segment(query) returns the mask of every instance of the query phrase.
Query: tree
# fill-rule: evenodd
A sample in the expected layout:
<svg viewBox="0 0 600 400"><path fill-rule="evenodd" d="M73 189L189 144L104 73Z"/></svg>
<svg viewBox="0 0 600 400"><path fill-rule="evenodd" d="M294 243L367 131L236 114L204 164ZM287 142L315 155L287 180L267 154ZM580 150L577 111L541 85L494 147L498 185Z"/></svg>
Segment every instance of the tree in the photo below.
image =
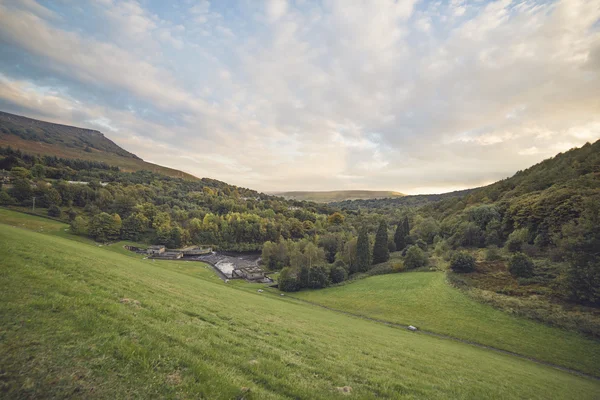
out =
<svg viewBox="0 0 600 400"><path fill-rule="evenodd" d="M460 273L464 273L473 272L475 269L475 260L473 256L466 252L462 251L455 253L452 257L450 263L450 268L455 272Z"/></svg>
<svg viewBox="0 0 600 400"><path fill-rule="evenodd" d="M366 229L362 228L359 234L356 247L356 272L364 272L368 270L371 264L371 257L369 241L368 235Z"/></svg>
<svg viewBox="0 0 600 400"><path fill-rule="evenodd" d="M407 226L408 228L408 217L405 216L403 220L397 225L396 230L394 236L394 240L396 247L396 251L403 251L407 244L406 241L406 237L408 234Z"/></svg>
<svg viewBox="0 0 600 400"><path fill-rule="evenodd" d="M387 227L385 220L381 220L375 239L373 251L373 264L377 264L385 262L389 260L388 238Z"/></svg>
<svg viewBox="0 0 600 400"><path fill-rule="evenodd" d="M343 223L345 218L342 214L338 212L334 212L333 214L329 215L327 219L328 223L332 224L339 225Z"/></svg>
<svg viewBox="0 0 600 400"><path fill-rule="evenodd" d="M178 248L182 247L185 243L183 241L183 229L177 226L176 226L171 229L170 233L170 237L168 243L167 242L167 247L172 248Z"/></svg>
<svg viewBox="0 0 600 400"><path fill-rule="evenodd" d="M596 306L600 306L600 197L586 199L581 215L577 220L563 226L561 246L567 254L569 263L566 282L570 300L578 303Z"/></svg>
<svg viewBox="0 0 600 400"><path fill-rule="evenodd" d="M80 216L76 216L71 222L71 231L73 234L80 235L87 235L88 233L88 224L86 220L82 217Z"/></svg>
<svg viewBox="0 0 600 400"><path fill-rule="evenodd" d="M12 198L6 191L2 190L0 190L0 204L3 205L11 205L15 203L15 199Z"/></svg>
<svg viewBox="0 0 600 400"><path fill-rule="evenodd" d="M512 256L509 262L509 270L510 274L516 277L528 278L533 276L534 263L528 256L524 254L519 252Z"/></svg>
<svg viewBox="0 0 600 400"><path fill-rule="evenodd" d="M340 236L333 234L327 234L320 237L318 241L319 246L325 250L325 255L328 263L333 263L335 260L335 256L339 249L341 243Z"/></svg>
<svg viewBox="0 0 600 400"><path fill-rule="evenodd" d="M346 269L342 266L338 265L336 265L330 268L330 278L331 282L335 284L338 283L345 281L347 278L347 273Z"/></svg>
<svg viewBox="0 0 600 400"><path fill-rule="evenodd" d="M91 237L100 242L117 239L119 236L122 223L120 217L116 214L112 216L107 213L103 212L94 216L91 220L89 226L89 233Z"/></svg>
<svg viewBox="0 0 600 400"><path fill-rule="evenodd" d="M426 266L428 261L425 253L417 246L412 246L408 247L405 259L404 264L407 269L413 269L421 267Z"/></svg>
<svg viewBox="0 0 600 400"><path fill-rule="evenodd" d="M43 165L39 164L35 164L31 169L31 175L36 178L44 178L45 176L45 168Z"/></svg>
<svg viewBox="0 0 600 400"><path fill-rule="evenodd" d="M347 267L349 273L353 273L358 272L357 267L357 258L356 254L357 242L357 238L355 237L345 243L341 252L336 255Z"/></svg>
<svg viewBox="0 0 600 400"><path fill-rule="evenodd" d="M418 237L419 239L423 240L428 244L432 244L435 236L439 234L440 230L440 225L435 219L431 217L425 218L418 218L413 229L412 233Z"/></svg>
<svg viewBox="0 0 600 400"><path fill-rule="evenodd" d="M513 253L521 252L523 244L527 243L529 232L527 228L523 228L521 229L517 229L512 232L508 237L506 244L507 249Z"/></svg>
<svg viewBox="0 0 600 400"><path fill-rule="evenodd" d="M330 273L327 267L320 265L313 267L309 269L309 283L308 287L312 289L318 289L327 287L330 283L329 278Z"/></svg>
<svg viewBox="0 0 600 400"><path fill-rule="evenodd" d="M121 236L123 239L135 241L139 240L140 236L145 232L148 226L149 222L147 218L141 213L137 212L124 219L122 225Z"/></svg>
<svg viewBox="0 0 600 400"><path fill-rule="evenodd" d="M13 186L10 191L9 194L18 201L21 202L31 199L33 192L30 185L28 181L23 179L17 179L13 184Z"/></svg>
<svg viewBox="0 0 600 400"><path fill-rule="evenodd" d="M57 205L53 204L48 208L47 214L49 215L47 216L58 218L61 216L62 212L60 208Z"/></svg>
<svg viewBox="0 0 600 400"><path fill-rule="evenodd" d="M46 202L49 206L52 205L60 206L62 201L60 194L57 190L53 188L50 188L45 192L44 197Z"/></svg>
<svg viewBox="0 0 600 400"><path fill-rule="evenodd" d="M297 277L297 273L289 267L284 267L281 271L278 278L278 286L279 290L286 292L293 292L299 290L298 280Z"/></svg>
<svg viewBox="0 0 600 400"><path fill-rule="evenodd" d="M11 174L14 179L28 179L32 176L29 170L25 168L21 167L13 167L11 170Z"/></svg>

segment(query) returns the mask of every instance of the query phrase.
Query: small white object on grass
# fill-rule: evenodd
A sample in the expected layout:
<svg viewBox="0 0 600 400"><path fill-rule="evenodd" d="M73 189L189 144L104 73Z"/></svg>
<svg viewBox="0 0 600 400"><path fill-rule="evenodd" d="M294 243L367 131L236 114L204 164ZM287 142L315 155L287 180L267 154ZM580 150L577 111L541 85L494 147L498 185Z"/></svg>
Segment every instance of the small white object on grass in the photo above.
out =
<svg viewBox="0 0 600 400"><path fill-rule="evenodd" d="M262 289L258 289L258 292L261 293L264 291Z"/></svg>
<svg viewBox="0 0 600 400"><path fill-rule="evenodd" d="M417 328L415 326L410 325L409 324L408 329L412 331L417 331Z"/></svg>
<svg viewBox="0 0 600 400"><path fill-rule="evenodd" d="M281 293L280 296L285 296L285 294Z"/></svg>

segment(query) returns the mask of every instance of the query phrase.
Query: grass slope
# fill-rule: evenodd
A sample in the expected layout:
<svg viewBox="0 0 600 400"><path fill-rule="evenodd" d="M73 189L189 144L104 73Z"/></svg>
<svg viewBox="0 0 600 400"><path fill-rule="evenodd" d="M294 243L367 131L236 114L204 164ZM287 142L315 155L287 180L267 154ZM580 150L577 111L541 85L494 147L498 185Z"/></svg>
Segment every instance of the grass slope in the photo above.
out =
<svg viewBox="0 0 600 400"><path fill-rule="evenodd" d="M352 398L563 398L592 399L600 393L600 383L527 361L454 342L412 333L281 298L238 289L223 283L201 264L142 260L90 244L73 241L57 235L35 232L0 224L0 392L4 398L207 398L215 399L330 398L345 397L335 387L348 385L352 387Z"/></svg>
<svg viewBox="0 0 600 400"><path fill-rule="evenodd" d="M320 203L338 202L347 200L370 199L376 199L400 197L405 196L404 194L393 191L352 190L342 190L338 191L293 191L272 193L275 195L283 197L287 199L305 201L312 201Z"/></svg>
<svg viewBox="0 0 600 400"><path fill-rule="evenodd" d="M193 180L199 179L190 174L174 169L147 162L121 148L98 131L51 123L11 114L0 111L0 146L9 146L30 154L50 155L65 158L73 158L104 162L112 166L117 166L126 171L146 170L173 177L178 177Z"/></svg>
<svg viewBox="0 0 600 400"><path fill-rule="evenodd" d="M600 343L577 334L511 315L475 301L451 286L445 280L445 274L440 272L409 272L398 274L377 276L364 279L346 285L315 291L304 291L294 294L295 297L336 309L391 322L403 324L412 324L424 330L435 332L513 352L595 375L600 377Z"/></svg>

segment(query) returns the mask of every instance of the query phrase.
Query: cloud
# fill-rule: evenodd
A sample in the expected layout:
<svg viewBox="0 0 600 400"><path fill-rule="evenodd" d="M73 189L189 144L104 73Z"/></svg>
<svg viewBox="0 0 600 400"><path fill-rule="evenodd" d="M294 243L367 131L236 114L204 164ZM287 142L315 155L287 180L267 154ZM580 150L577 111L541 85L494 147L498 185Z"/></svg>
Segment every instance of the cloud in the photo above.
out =
<svg viewBox="0 0 600 400"><path fill-rule="evenodd" d="M263 190L361 188L396 190L407 193L441 191L476 186L502 178L571 146L600 138L600 9L595 1L579 0L550 1L430 2L383 0L378 2L330 0L319 2L287 1L239 2L234 9L220 2L188 1L153 7L147 2L123 1L82 2L83 14L58 5L50 10L30 0L18 2L0 1L0 54L11 55L0 60L0 107L36 117L101 129L122 146L144 158L189 172ZM81 22L82 15L94 18Z"/></svg>
<svg viewBox="0 0 600 400"><path fill-rule="evenodd" d="M281 18L286 12L288 8L287 0L267 0L266 10L269 21L274 22Z"/></svg>

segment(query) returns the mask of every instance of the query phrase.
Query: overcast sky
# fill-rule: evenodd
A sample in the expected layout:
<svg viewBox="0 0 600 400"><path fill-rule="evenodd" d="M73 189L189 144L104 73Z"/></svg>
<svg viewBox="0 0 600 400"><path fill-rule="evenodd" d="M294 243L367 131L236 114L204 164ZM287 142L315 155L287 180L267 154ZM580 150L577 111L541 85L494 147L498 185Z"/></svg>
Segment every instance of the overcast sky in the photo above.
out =
<svg viewBox="0 0 600 400"><path fill-rule="evenodd" d="M99 130L126 149L152 162L262 191L357 189L395 190L409 194L441 192L482 185L501 179L559 152L600 138L600 0L514 1L272 0L211 0L125 0L0 0L0 110L41 119Z"/></svg>

